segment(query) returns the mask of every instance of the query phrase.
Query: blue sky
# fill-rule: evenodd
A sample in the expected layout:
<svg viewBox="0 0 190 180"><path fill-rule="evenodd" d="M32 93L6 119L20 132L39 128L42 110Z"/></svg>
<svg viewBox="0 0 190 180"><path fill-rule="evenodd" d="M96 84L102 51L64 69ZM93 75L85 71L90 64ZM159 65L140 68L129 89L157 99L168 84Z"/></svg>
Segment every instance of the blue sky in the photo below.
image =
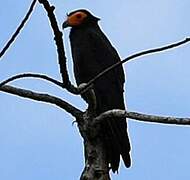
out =
<svg viewBox="0 0 190 180"><path fill-rule="evenodd" d="M24 99L0 92L0 160L0 179L7 180L39 180L43 179L50 180L78 180L83 167L83 157L82 140L75 125L72 127L72 117L65 112L53 106ZM132 0L102 1L74 0L66 1L50 0L56 7L56 13L60 26L65 17L66 13L79 8L86 8L90 10L97 16L101 18L100 24L103 30L116 48L122 59L138 51L159 46L180 40L190 35L189 12L190 0L162 0L158 1L150 0ZM127 80L125 91L125 97L128 110L159 115L169 115L183 117L189 117L190 99L189 95L190 89L189 80L190 74L189 70L190 44L173 50L140 58L124 65ZM180 179L186 180L190 179L189 165L190 161L189 153L190 149L189 139L190 135L190 127L145 123L129 120L129 129L132 146L133 166L129 169L125 169L122 163L118 175L113 175L113 180L130 180L139 179L143 180ZM18 73L27 72L36 72L46 74L56 79L60 79L56 51L51 30L45 13L42 7L38 4L30 20L20 35L0 62L0 81ZM1 48L20 22L30 4L30 0L19 1L5 0L0 7L1 33L0 46ZM20 80L11 84L42 92L47 92L63 98L80 108L85 110L85 104L79 97L73 96L45 82L32 79L28 80ZM69 71L73 81L72 67L68 37L69 30L65 30L64 34L67 54Z"/></svg>

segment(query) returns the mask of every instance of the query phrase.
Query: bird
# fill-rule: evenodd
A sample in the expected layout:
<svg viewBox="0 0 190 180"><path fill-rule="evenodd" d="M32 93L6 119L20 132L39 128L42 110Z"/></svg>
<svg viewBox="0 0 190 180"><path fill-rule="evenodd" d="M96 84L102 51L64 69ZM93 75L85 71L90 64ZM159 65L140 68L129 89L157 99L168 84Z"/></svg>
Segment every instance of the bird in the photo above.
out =
<svg viewBox="0 0 190 180"><path fill-rule="evenodd" d="M107 68L121 60L116 50L111 43L104 33L101 29L98 23L100 19L92 14L89 10L83 9L79 9L73 11L68 14L66 19L62 25L63 30L64 28L71 27L69 36L70 40L71 50L73 61L73 66L75 79L78 86L83 83L86 83ZM118 172L120 161L120 155L124 162L124 163L127 168L131 166L131 162L130 151L131 150L126 118L117 118L108 118L103 122L101 127L101 131L103 135L102 140L106 150L107 156L107 160L109 164L110 169L114 172ZM96 114L98 115L109 110L116 109L120 109L125 110L124 97L124 86L125 78L124 71L122 65L118 67L105 74L95 82L93 87L97 101ZM84 100L86 98L83 96Z"/></svg>

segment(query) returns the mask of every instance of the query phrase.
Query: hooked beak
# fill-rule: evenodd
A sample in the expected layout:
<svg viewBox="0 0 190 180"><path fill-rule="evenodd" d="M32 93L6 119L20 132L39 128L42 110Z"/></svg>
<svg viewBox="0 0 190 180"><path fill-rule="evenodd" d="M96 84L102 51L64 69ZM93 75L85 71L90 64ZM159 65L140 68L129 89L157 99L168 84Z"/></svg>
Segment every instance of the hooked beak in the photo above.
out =
<svg viewBox="0 0 190 180"><path fill-rule="evenodd" d="M62 27L64 29L70 26L67 20L63 22Z"/></svg>

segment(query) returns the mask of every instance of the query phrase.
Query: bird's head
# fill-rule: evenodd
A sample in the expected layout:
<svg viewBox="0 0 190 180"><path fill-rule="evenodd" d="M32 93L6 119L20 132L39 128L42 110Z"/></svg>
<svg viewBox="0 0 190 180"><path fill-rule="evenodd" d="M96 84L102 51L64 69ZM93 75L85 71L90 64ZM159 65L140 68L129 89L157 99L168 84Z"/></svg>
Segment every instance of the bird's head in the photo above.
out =
<svg viewBox="0 0 190 180"><path fill-rule="evenodd" d="M93 23L97 23L98 19L99 21L100 19L94 16L88 11L84 9L79 9L81 10L77 10L72 12L67 15L67 18L62 25L62 27L63 29L69 27L78 27L82 26L86 24Z"/></svg>

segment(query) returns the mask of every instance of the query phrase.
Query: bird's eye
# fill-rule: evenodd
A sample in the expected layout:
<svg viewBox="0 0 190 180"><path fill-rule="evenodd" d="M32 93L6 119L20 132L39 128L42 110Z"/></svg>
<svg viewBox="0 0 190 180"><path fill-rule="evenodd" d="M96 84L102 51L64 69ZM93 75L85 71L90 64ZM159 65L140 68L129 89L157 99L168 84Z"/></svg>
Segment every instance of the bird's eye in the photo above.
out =
<svg viewBox="0 0 190 180"><path fill-rule="evenodd" d="M82 16L81 14L77 14L76 16L79 20Z"/></svg>

